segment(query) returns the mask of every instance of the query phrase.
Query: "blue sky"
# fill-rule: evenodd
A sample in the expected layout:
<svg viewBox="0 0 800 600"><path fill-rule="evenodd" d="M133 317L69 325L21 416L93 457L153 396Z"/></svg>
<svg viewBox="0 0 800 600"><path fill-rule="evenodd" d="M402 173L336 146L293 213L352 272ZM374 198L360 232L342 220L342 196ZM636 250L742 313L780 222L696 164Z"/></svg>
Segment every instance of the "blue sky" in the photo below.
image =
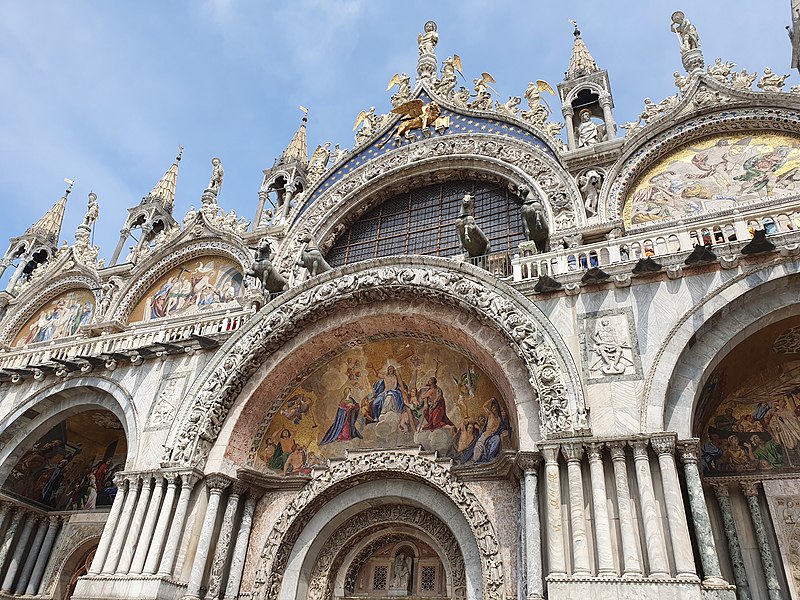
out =
<svg viewBox="0 0 800 600"><path fill-rule="evenodd" d="M309 150L328 140L352 149L354 120L359 111L375 104L380 113L390 110L387 82L395 72L415 73L417 54L416 37L426 20L435 19L439 28L438 59L458 52L469 80L486 70L495 77L502 99L522 93L528 80L545 79L554 86L563 78L572 44L571 18L578 19L585 41L601 68L609 70L618 124L637 118L645 96L658 101L675 92L672 73L681 68L676 36L669 31L670 13L682 8L699 31L707 64L718 56L760 73L767 64L776 72L789 73L790 48L784 27L790 21L789 0L713 0L680 4L635 0L614 2L460 1L295 0L287 2L221 0L113 2L5 0L0 21L0 114L4 115L0 145L0 243L23 232L64 192L64 176L76 180L61 237L70 241L82 217L90 189L97 193L102 212L94 235L103 256L110 259L128 207L137 204L173 162L179 142L185 149L178 179L175 215L179 221L191 205L197 206L210 177L212 156L220 156L226 169L219 204L252 220L263 170L282 152L300 122L299 104L309 107ZM794 73L786 89L800 80Z"/></svg>

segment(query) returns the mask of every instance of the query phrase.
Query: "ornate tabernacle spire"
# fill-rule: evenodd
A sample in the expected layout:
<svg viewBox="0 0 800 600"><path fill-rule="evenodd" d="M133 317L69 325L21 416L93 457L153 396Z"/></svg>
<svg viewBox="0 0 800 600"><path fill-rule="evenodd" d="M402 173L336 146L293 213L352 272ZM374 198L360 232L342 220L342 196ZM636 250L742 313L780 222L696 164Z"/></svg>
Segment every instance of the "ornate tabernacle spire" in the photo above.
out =
<svg viewBox="0 0 800 600"><path fill-rule="evenodd" d="M303 115L300 127L294 135L286 149L272 167L263 171L264 177L259 192L259 202L254 221L254 230L285 223L290 209L292 199L298 194L302 193L308 186L308 175L309 161L306 137L306 129L309 111L305 106L300 106ZM264 208L269 200L273 208Z"/></svg>
<svg viewBox="0 0 800 600"><path fill-rule="evenodd" d="M7 291L12 292L22 276L28 276L41 264L47 262L57 251L67 200L74 184L74 180L64 179L68 186L63 195L53 206L22 235L11 239L9 247L0 263L0 277L4 273L5 269L16 260L19 259L16 271L9 281Z"/></svg>
<svg viewBox="0 0 800 600"><path fill-rule="evenodd" d="M112 257L110 265L115 265L126 241L131 234L131 229L139 229L141 233L132 256L137 255L144 245L148 245L158 233L174 226L176 222L172 215L178 171L178 165L181 159L184 148L179 145L179 152L171 166L147 195L143 197L139 205L128 209L128 216L124 225L120 232L120 239Z"/></svg>
<svg viewBox="0 0 800 600"><path fill-rule="evenodd" d="M597 72L600 70L595 61L581 37L581 33L575 20L570 20L574 27L574 42L571 56L568 68L565 74L565 80L571 80L586 75Z"/></svg>

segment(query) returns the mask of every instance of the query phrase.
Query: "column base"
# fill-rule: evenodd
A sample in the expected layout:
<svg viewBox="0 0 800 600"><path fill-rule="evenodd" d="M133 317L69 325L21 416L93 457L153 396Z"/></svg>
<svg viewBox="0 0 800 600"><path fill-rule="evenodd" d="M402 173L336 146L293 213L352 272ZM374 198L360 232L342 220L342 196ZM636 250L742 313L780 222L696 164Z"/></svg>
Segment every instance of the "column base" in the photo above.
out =
<svg viewBox="0 0 800 600"><path fill-rule="evenodd" d="M705 589L736 589L721 577L714 576L710 576L702 579L702 587Z"/></svg>
<svg viewBox="0 0 800 600"><path fill-rule="evenodd" d="M590 598L594 600L640 600L644 598L651 600L733 600L726 597L708 597L699 582L672 579L658 579L639 577L634 579L628 578L603 578L597 577L571 578L559 578L547 577L548 598ZM713 590L727 592L728 590Z"/></svg>
<svg viewBox="0 0 800 600"><path fill-rule="evenodd" d="M171 600L182 597L186 590L187 584L176 581L170 578L153 575L136 575L132 576L118 575L105 575L82 576L78 581L71 600L120 600L134 598L138 600Z"/></svg>

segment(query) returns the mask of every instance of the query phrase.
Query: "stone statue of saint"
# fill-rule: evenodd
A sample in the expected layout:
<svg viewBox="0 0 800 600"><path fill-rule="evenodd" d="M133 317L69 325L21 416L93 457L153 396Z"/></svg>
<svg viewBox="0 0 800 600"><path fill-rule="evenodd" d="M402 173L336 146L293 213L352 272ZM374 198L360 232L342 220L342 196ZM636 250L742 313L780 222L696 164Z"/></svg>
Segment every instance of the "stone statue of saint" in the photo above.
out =
<svg viewBox="0 0 800 600"><path fill-rule="evenodd" d="M687 19L682 11L675 11L671 17L672 21L671 30L679 36L681 51L683 52L700 48L700 41L698 33L693 24Z"/></svg>
<svg viewBox="0 0 800 600"><path fill-rule="evenodd" d="M97 202L97 196L92 191L88 197L88 204L87 211L84 218L83 224L90 227L96 222L99 216L99 205Z"/></svg>
<svg viewBox="0 0 800 600"><path fill-rule="evenodd" d="M208 189L218 194L222 184L224 172L223 166L220 159L216 157L212 159L213 172L208 186Z"/></svg>
<svg viewBox="0 0 800 600"><path fill-rule="evenodd" d="M438 39L437 24L433 21L425 22L424 33L418 34L419 55L428 54L434 54Z"/></svg>
<svg viewBox="0 0 800 600"><path fill-rule="evenodd" d="M401 553L395 559L393 570L393 576L391 584L391 588L397 590L408 590L411 573L413 558Z"/></svg>
<svg viewBox="0 0 800 600"><path fill-rule="evenodd" d="M588 147L595 145L600 141L599 136L599 129L597 124L592 121L592 114L590 110L584 109L579 113L580 122L576 129L577 144L577 148Z"/></svg>

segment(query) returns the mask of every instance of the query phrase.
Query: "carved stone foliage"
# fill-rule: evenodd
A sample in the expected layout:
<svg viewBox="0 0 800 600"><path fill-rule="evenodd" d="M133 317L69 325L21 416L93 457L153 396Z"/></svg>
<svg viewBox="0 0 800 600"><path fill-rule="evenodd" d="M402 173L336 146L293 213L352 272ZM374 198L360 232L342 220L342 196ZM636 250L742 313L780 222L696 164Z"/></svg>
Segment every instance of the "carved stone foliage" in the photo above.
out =
<svg viewBox="0 0 800 600"><path fill-rule="evenodd" d="M604 183L601 197L605 197L605 204L601 208L601 217L606 220L613 220L621 218L624 204L632 185L643 172L660 158L681 145L705 136L727 132L760 131L777 133L781 131L796 132L800 124L800 112L781 108L731 108L723 112L715 112L698 116L682 123L678 126L670 127L637 148L633 148L608 177ZM673 114L671 122L677 117Z"/></svg>
<svg viewBox="0 0 800 600"><path fill-rule="evenodd" d="M287 238L289 242L280 249L281 271L288 271L300 252L302 244L298 239L305 235L311 235L314 239L323 240L345 214L356 209L368 192L380 187L379 183L415 169L427 169L421 162L433 161L431 168L441 168L443 159L451 165L468 162L472 165L485 164L490 170L498 170L514 186L533 186L546 203L555 197L562 200L557 208L553 206L554 228L565 229L576 226L576 218L582 219L581 197L574 183L554 159L542 150L514 138L500 138L491 135L471 134L436 137L396 149L367 162L343 177L306 207L298 208L291 218L295 223ZM370 208L365 204L359 214Z"/></svg>
<svg viewBox="0 0 800 600"><path fill-rule="evenodd" d="M187 372L180 373L172 373L160 381L156 396L151 404L151 408L145 430L155 430L168 429L172 424L177 413L181 398L188 379L191 374Z"/></svg>
<svg viewBox="0 0 800 600"><path fill-rule="evenodd" d="M379 506L360 512L350 519L327 539L311 572L307 594L308 600L333 600L336 576L347 554L367 535L393 527L406 525L424 532L436 541L443 551L449 564L452 581L448 582L453 592L453 598L464 599L466 592L466 580L463 559L456 538L445 523L424 509L399 504ZM347 594L348 582L353 588L358 570L373 549L388 542L387 536L381 536L367 545L356 557L348 567L345 588Z"/></svg>
<svg viewBox="0 0 800 600"><path fill-rule="evenodd" d="M380 260L360 263L360 271L351 267L330 272L284 294L268 305L228 341L186 396L186 409L173 431L163 460L178 465L203 465L234 400L250 377L270 353L281 346L305 325L326 317L337 310L362 304L406 297L456 306L477 316L501 333L527 366L530 383L538 395L541 430L545 436L564 436L574 431L573 415L585 414L585 406L581 391L569 384L579 379L570 355L559 335L539 309L513 290L496 281L484 281L491 277L479 269L462 264L455 271L453 261L426 257L423 264L413 258L393 259L394 266L380 266Z"/></svg>
<svg viewBox="0 0 800 600"><path fill-rule="evenodd" d="M492 524L487 514L475 496L465 485L454 478L444 466L430 459L407 453L385 451L355 455L335 465L307 485L286 508L267 538L256 575L253 589L255 597L264 600L277 600L290 551L299 534L313 516L315 506L325 498L329 498L341 488L350 487L383 472L396 473L403 477L419 479L443 493L458 507L469 524L475 539L480 555L485 600L500 600L504 597L503 568L499 544ZM429 525L436 525L435 521L429 521ZM312 597L325 598L324 594ZM420 511L421 515L427 515L426 511ZM404 509L412 512L419 509Z"/></svg>

